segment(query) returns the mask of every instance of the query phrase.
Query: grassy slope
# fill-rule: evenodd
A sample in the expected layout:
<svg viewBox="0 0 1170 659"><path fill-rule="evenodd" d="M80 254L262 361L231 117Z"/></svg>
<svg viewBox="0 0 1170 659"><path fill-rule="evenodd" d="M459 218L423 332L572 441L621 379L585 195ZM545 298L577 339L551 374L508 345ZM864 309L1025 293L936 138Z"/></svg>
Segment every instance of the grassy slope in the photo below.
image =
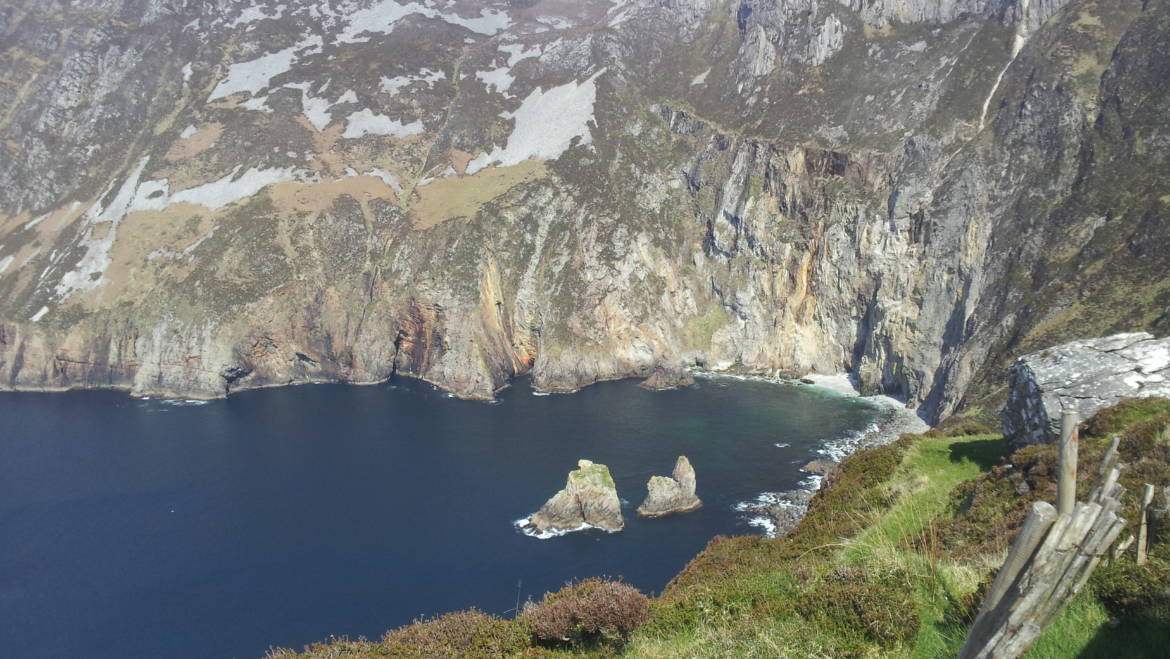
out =
<svg viewBox="0 0 1170 659"><path fill-rule="evenodd" d="M1053 498L1054 448L1033 446L1006 457L1000 436L962 434L971 428L957 428L953 437L933 430L928 436L905 436L896 443L851 456L816 498L807 517L788 537L772 541L756 536L715 538L652 602L650 622L636 631L620 654L635 657L952 657L958 652L979 601L1032 500ZM1161 657L1170 645L1170 592L1155 597L1155 606L1116 615L1117 601L1136 589L1164 589L1170 574L1170 543L1160 543L1153 552L1151 577L1133 582L1129 558L1099 573L1025 656L1035 659L1067 657ZM1150 400L1112 408L1087 423L1082 442L1082 498L1086 493L1109 435L1122 435L1122 457L1127 466L1125 512L1132 526L1134 495L1141 483L1170 484L1170 401ZM475 628L485 641L459 648L458 655L492 654L613 656L612 648L545 648L531 645L525 620L505 621L484 616ZM405 627L374 643L338 641L312 649L311 656L441 656L452 653L432 643L406 651L400 641L406 637L441 638L443 623L467 636L465 619ZM1114 616L1106 609L1105 601L1113 602Z"/></svg>

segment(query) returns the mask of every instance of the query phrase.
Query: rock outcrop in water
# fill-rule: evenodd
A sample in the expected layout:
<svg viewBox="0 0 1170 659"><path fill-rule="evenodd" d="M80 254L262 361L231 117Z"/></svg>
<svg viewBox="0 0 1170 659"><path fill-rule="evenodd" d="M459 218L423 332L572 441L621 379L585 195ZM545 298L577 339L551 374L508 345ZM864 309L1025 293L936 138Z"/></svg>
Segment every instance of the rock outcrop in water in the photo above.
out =
<svg viewBox="0 0 1170 659"><path fill-rule="evenodd" d="M686 456L679 456L671 477L652 476L647 484L648 495L644 502L637 508L637 513L644 517L659 517L671 514L693 511L701 506L701 501L696 495L696 480L695 471Z"/></svg>
<svg viewBox="0 0 1170 659"><path fill-rule="evenodd" d="M652 374L639 385L644 388L653 391L670 389L694 384L694 376L687 370L681 366L671 367L660 366L655 368Z"/></svg>
<svg viewBox="0 0 1170 659"><path fill-rule="evenodd" d="M1110 406L1125 398L1161 396L1170 398L1170 337L1156 339L1148 333L1140 332L1072 342L1021 357L1012 367L1009 374L1009 398L1002 411L1003 433L1012 448L1059 440L1062 406L1074 407L1082 421L1101 409Z"/></svg>
<svg viewBox="0 0 1170 659"><path fill-rule="evenodd" d="M607 466L582 459L578 463L578 469L569 473L566 486L543 505L540 510L531 516L525 525L538 533L563 533L591 527L611 532L621 531L624 526L615 484Z"/></svg>

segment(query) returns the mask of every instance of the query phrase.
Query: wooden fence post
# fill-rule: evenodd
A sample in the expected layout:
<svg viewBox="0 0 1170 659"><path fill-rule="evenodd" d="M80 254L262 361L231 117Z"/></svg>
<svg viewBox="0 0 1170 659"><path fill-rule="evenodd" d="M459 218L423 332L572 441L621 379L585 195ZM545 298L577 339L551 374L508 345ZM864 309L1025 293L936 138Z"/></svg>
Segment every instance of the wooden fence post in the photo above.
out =
<svg viewBox="0 0 1170 659"><path fill-rule="evenodd" d="M1076 501L1076 483L1078 448L1077 415L1075 410L1065 408L1062 412L1061 419L1061 431L1059 459L1059 471L1057 505L1057 511L1061 516L1072 515Z"/></svg>
<svg viewBox="0 0 1170 659"><path fill-rule="evenodd" d="M1142 565L1147 562L1148 554L1148 511L1154 497L1154 486L1151 484L1145 484L1141 501L1137 547L1137 564Z"/></svg>

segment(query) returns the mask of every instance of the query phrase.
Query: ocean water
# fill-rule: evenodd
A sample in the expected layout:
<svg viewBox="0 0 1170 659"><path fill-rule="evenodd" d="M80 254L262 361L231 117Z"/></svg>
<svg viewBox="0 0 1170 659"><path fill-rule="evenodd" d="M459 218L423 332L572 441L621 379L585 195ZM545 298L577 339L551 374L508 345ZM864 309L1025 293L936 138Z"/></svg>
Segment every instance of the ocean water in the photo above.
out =
<svg viewBox="0 0 1170 659"><path fill-rule="evenodd" d="M648 393L629 381L598 384L571 395L535 396L523 379L501 393L498 404L459 401L411 379L374 387L323 385L247 392L203 405L132 399L122 393L0 394L0 646L22 657L260 657L271 646L295 647L333 636L375 637L414 618L472 606L501 614L572 579L599 575L620 576L649 593L657 593L714 535L761 533L736 506L765 492L793 488L806 478L799 466L866 427L876 414L869 404L808 388L726 378L702 378L694 387ZM525 536L513 526L556 492L580 457L609 465L624 503L626 529L617 535L591 530L543 540ZM678 454L687 454L696 470L702 509L685 515L643 521L634 514L652 474L668 474Z"/></svg>

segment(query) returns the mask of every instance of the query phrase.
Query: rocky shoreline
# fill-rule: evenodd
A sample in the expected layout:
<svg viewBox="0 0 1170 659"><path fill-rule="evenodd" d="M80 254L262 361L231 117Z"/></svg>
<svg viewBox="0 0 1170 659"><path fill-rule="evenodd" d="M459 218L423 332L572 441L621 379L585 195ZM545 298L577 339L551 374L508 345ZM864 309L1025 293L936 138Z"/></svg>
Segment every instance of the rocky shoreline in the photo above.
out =
<svg viewBox="0 0 1170 659"><path fill-rule="evenodd" d="M743 513L749 525L762 529L765 536L772 538L785 536L803 519L814 495L826 478L830 477L841 460L856 452L891 443L904 434L925 432L930 427L902 402L889 396L861 396L850 376L810 374L800 379L800 384L819 387L843 396L858 397L879 406L877 418L861 432L844 437L826 441L818 452L821 458L811 461L803 470L810 475L794 490L761 493L755 501L736 504L735 511Z"/></svg>

